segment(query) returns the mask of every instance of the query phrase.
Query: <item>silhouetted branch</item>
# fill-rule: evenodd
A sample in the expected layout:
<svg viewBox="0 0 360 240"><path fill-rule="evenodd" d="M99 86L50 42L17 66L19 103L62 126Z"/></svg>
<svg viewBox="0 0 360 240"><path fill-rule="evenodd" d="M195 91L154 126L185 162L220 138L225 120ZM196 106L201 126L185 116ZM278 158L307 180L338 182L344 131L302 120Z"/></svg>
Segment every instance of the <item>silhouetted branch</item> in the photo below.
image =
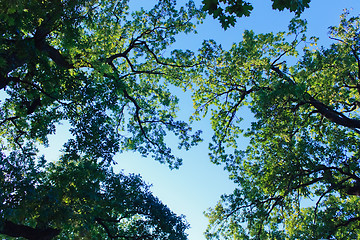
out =
<svg viewBox="0 0 360 240"><path fill-rule="evenodd" d="M3 234L12 237L21 237L30 240L50 240L52 239L60 233L60 230L51 228L40 229L34 228L27 226L13 223L13 222L8 221L4 221L1 228L0 229L0 234Z"/></svg>

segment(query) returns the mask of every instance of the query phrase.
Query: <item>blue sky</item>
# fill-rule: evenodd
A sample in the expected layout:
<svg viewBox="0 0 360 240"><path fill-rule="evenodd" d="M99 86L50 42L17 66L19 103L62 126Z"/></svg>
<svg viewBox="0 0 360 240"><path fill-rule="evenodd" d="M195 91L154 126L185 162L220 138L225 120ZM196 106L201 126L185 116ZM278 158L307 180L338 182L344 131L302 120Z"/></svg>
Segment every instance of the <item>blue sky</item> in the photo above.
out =
<svg viewBox="0 0 360 240"><path fill-rule="evenodd" d="M207 119L194 124L194 129L202 129L204 141L199 145L186 152L178 152L178 156L182 157L184 161L179 170L170 170L166 165L162 165L149 158L146 159L137 154L131 153L118 154L116 158L117 164L114 169L119 170L123 169L125 173L139 173L147 183L152 184L152 192L164 203L178 214L184 214L191 226L188 232L190 240L200 240L205 239L202 233L206 230L207 220L202 213L207 209L214 206L222 194L231 192L234 186L221 166L210 163L208 156L208 144L211 139L211 128ZM252 29L257 33L286 31L289 22L293 15L286 11L282 12L271 10L271 0L254 0L254 10L250 17L239 19L235 28L224 31L218 22L209 17L198 29L198 35L180 35L174 47L178 48L195 50L199 48L204 39L213 39L227 49L235 42L241 41L243 30ZM328 27L339 23L339 17L345 7L351 10L351 15L360 14L360 0L311 0L310 9L306 10L302 16L308 20L308 34L320 37L319 45L328 45L332 42L328 37ZM181 113L180 118L187 118L192 111L192 105L189 94L179 92ZM51 145L56 145L60 134L51 137ZM135 5L140 6L144 2L148 5L151 1L133 1ZM249 123L250 116L242 116L245 120L244 127ZM247 139L240 139L240 144L246 148ZM194 0L199 5L202 0ZM69 136L62 134L61 139ZM187 1L180 0L179 5ZM57 132L62 132L60 127ZM176 151L176 143L173 147Z"/></svg>

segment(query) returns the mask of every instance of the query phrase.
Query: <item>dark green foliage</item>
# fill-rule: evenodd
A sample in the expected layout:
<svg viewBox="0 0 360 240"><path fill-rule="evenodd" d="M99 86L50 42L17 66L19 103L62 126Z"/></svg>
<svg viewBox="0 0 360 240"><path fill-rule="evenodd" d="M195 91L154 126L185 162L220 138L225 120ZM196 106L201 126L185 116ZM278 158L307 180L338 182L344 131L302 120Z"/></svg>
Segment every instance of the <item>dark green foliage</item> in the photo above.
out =
<svg viewBox="0 0 360 240"><path fill-rule="evenodd" d="M139 176L134 175L126 176L121 173L115 174L111 168L104 167L89 159L72 160L66 156L56 163L49 163L46 167L44 162L37 165L27 164L19 164L22 157L13 155L6 158L2 158L1 165L2 174L1 183L2 188L1 197L3 204L1 209L2 217L7 219L2 222L3 228L1 232L10 236L24 236L21 232L11 233L6 227L7 221L14 223L24 223L28 226L39 231L46 229L59 229L57 239L75 239L79 238L92 239L113 239L114 235L118 239L131 239L136 237L146 239L186 239L184 231L188 226L182 217L178 217L173 213L155 197L151 193L148 186L143 182Z"/></svg>
<svg viewBox="0 0 360 240"><path fill-rule="evenodd" d="M252 3L247 1L241 0L203 0L202 2L204 5L203 10L207 12L215 18L219 20L223 28L226 29L231 26L234 26L236 22L236 18L246 17L250 16L251 12L253 9ZM298 14L302 13L305 9L309 7L310 0L273 0L272 9L281 11L287 9L291 12Z"/></svg>
<svg viewBox="0 0 360 240"><path fill-rule="evenodd" d="M37 240L40 234L43 239L57 238L62 239L187 239L184 230L188 227L183 218L175 215L153 195L138 176L125 176L121 173L115 174L111 168L114 154L127 150L138 151L144 156L151 156L159 162L166 163L172 168L177 168L182 160L175 157L166 143L166 134L171 133L178 137L179 147L186 149L200 141L199 132L192 133L189 124L176 118L178 99L169 92L168 84L187 76L175 75L197 64L194 59L188 61L186 66L181 64L183 56L189 56L180 52L164 54L167 47L173 43L175 34L193 31L195 23L191 22L201 15L192 2L181 8L175 7L175 1L161 0L150 10L129 11L128 0L113 1L109 0L43 0L0 1L0 87L1 93L0 122L1 148L0 233L10 236ZM48 135L57 133L56 125L63 122L68 126L72 137L65 142L59 161L47 162L38 151L38 145L48 145Z"/></svg>

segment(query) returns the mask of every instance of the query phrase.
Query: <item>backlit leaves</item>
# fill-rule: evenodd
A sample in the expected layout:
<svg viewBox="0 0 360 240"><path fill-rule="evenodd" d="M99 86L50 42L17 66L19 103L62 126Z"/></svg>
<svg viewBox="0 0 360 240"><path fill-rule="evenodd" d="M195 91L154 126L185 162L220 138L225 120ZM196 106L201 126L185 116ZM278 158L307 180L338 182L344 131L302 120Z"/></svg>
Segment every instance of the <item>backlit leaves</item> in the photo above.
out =
<svg viewBox="0 0 360 240"><path fill-rule="evenodd" d="M306 37L306 22L296 18L289 24L289 32L272 33L255 35L252 31L245 31L241 42L233 45L229 51L224 50L213 41L204 42L199 58L204 58L205 65L192 85L194 102L196 109L194 119L198 120L209 113L214 132L213 140L210 146L212 161L218 164L223 164L232 179L238 186L232 194L224 195L215 208L208 210L207 215L210 221L206 235L208 239L314 239L325 238L347 239L356 237L359 233L357 229L360 219L358 210L359 170L359 86L359 42L357 38L359 30L359 17L349 17L346 12L342 17L339 27L332 27L331 32L334 43L328 48L320 48L316 46L317 39ZM238 138L244 129L242 119L252 120L251 126L243 134L248 137L250 145L245 148Z"/></svg>

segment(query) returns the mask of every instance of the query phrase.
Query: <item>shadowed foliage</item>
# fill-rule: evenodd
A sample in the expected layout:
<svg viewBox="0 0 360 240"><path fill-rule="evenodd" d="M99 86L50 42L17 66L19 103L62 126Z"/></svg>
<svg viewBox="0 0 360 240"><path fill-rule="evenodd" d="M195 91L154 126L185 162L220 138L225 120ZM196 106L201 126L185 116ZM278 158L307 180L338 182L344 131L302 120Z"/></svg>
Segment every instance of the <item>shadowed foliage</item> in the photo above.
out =
<svg viewBox="0 0 360 240"><path fill-rule="evenodd" d="M20 237L31 239L186 239L185 230L188 226L184 219L175 215L152 194L139 176L126 176L121 173L114 173L111 167L114 154L127 150L140 152L144 156L151 156L157 161L168 164L170 168L177 168L182 161L174 156L166 143L166 135L171 132L178 140L179 148L188 149L199 141L199 132L193 133L186 122L177 120L176 114L178 99L168 91L169 82L187 77L182 72L196 65L195 59L181 62L184 56L190 57L190 53L181 51L165 52L173 42L175 34L192 32L194 28L194 22L201 15L191 1L183 7L177 7L175 1L159 0L152 9L131 11L127 0L43 0L0 1L0 87L1 91L0 128L1 139L0 180L1 185L0 232L8 237ZM48 135L56 133L56 125L64 122L72 135L63 146L60 158L54 162L48 162L38 151L38 145L48 146Z"/></svg>

